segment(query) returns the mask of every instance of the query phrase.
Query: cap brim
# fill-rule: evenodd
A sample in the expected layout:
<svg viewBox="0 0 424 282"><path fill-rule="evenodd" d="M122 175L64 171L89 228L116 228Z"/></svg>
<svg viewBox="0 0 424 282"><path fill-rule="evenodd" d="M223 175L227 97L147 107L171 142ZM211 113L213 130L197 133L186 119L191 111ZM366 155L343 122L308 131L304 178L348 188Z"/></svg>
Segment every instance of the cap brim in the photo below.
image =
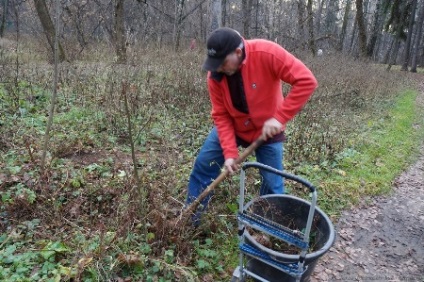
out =
<svg viewBox="0 0 424 282"><path fill-rule="evenodd" d="M207 71L215 71L218 69L225 59L226 58L215 58L207 57L203 65L203 69Z"/></svg>

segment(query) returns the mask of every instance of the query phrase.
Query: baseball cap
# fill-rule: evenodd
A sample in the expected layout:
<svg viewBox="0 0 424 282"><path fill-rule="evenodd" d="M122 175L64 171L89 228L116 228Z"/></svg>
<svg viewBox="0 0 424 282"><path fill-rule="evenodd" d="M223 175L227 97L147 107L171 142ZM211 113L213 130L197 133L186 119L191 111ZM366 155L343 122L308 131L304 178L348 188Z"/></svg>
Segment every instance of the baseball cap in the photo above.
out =
<svg viewBox="0 0 424 282"><path fill-rule="evenodd" d="M224 61L227 55L231 53L239 47L242 42L242 38L240 34L236 30L226 27L222 27L224 28L219 28L213 31L208 38L207 43L207 57L203 65L203 69L209 71L216 71L219 67Z"/></svg>

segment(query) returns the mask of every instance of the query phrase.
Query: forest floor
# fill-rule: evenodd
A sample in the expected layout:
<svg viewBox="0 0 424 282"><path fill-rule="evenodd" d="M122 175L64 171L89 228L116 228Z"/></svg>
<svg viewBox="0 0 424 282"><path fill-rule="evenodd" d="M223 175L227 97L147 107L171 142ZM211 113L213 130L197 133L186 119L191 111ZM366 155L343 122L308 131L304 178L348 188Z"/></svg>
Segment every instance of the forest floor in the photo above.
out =
<svg viewBox="0 0 424 282"><path fill-rule="evenodd" d="M371 197L363 200L360 204L351 209L344 212L336 225L337 235L336 242L330 250L319 262L311 280L313 281L424 281L424 167L424 145L422 145L418 160L395 180L392 193L386 196ZM416 101L424 107L424 83L421 81L421 92ZM415 128L420 131L424 128Z"/></svg>

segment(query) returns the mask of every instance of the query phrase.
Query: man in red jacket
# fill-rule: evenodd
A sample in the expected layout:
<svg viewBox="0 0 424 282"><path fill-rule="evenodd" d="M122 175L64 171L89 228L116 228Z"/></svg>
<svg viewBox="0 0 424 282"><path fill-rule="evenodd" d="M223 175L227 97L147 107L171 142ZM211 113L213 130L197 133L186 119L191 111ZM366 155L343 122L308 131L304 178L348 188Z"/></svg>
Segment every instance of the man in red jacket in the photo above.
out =
<svg viewBox="0 0 424 282"><path fill-rule="evenodd" d="M203 145L195 162L190 178L188 188L187 204L192 203L200 194L219 174L222 166L233 174L238 168L234 161L238 156L238 146L245 147L261 136L267 141L255 151L257 161L279 170L283 170L283 146L285 126L303 107L317 86L317 81L309 69L299 60L279 45L273 42L261 39L246 40L235 30L228 28L219 28L211 33L207 41L207 58L202 68L208 71L207 80L208 88L212 106L212 117L215 125ZM282 177L269 172L261 171L262 181L260 194L280 194L284 192ZM202 212L206 207L211 196L202 201L201 206L194 218L194 225L198 224ZM290 84L291 89L285 98L282 93L282 82Z"/></svg>

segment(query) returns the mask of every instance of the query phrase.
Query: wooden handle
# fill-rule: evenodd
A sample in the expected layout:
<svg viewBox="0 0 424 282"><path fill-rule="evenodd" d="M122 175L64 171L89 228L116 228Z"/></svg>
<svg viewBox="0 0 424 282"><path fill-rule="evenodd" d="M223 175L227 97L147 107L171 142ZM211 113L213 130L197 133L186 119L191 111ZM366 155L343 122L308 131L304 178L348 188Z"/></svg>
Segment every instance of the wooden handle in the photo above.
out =
<svg viewBox="0 0 424 282"><path fill-rule="evenodd" d="M197 208L201 201L211 192L215 189L217 185L223 181L228 175L229 173L227 169L223 169L219 176L197 197L197 199L184 209L185 210L181 213L181 217L184 217L194 212ZM249 145L235 161L236 164L240 164L247 159L248 156L252 154L254 150L260 146L264 141L262 138L259 138Z"/></svg>

